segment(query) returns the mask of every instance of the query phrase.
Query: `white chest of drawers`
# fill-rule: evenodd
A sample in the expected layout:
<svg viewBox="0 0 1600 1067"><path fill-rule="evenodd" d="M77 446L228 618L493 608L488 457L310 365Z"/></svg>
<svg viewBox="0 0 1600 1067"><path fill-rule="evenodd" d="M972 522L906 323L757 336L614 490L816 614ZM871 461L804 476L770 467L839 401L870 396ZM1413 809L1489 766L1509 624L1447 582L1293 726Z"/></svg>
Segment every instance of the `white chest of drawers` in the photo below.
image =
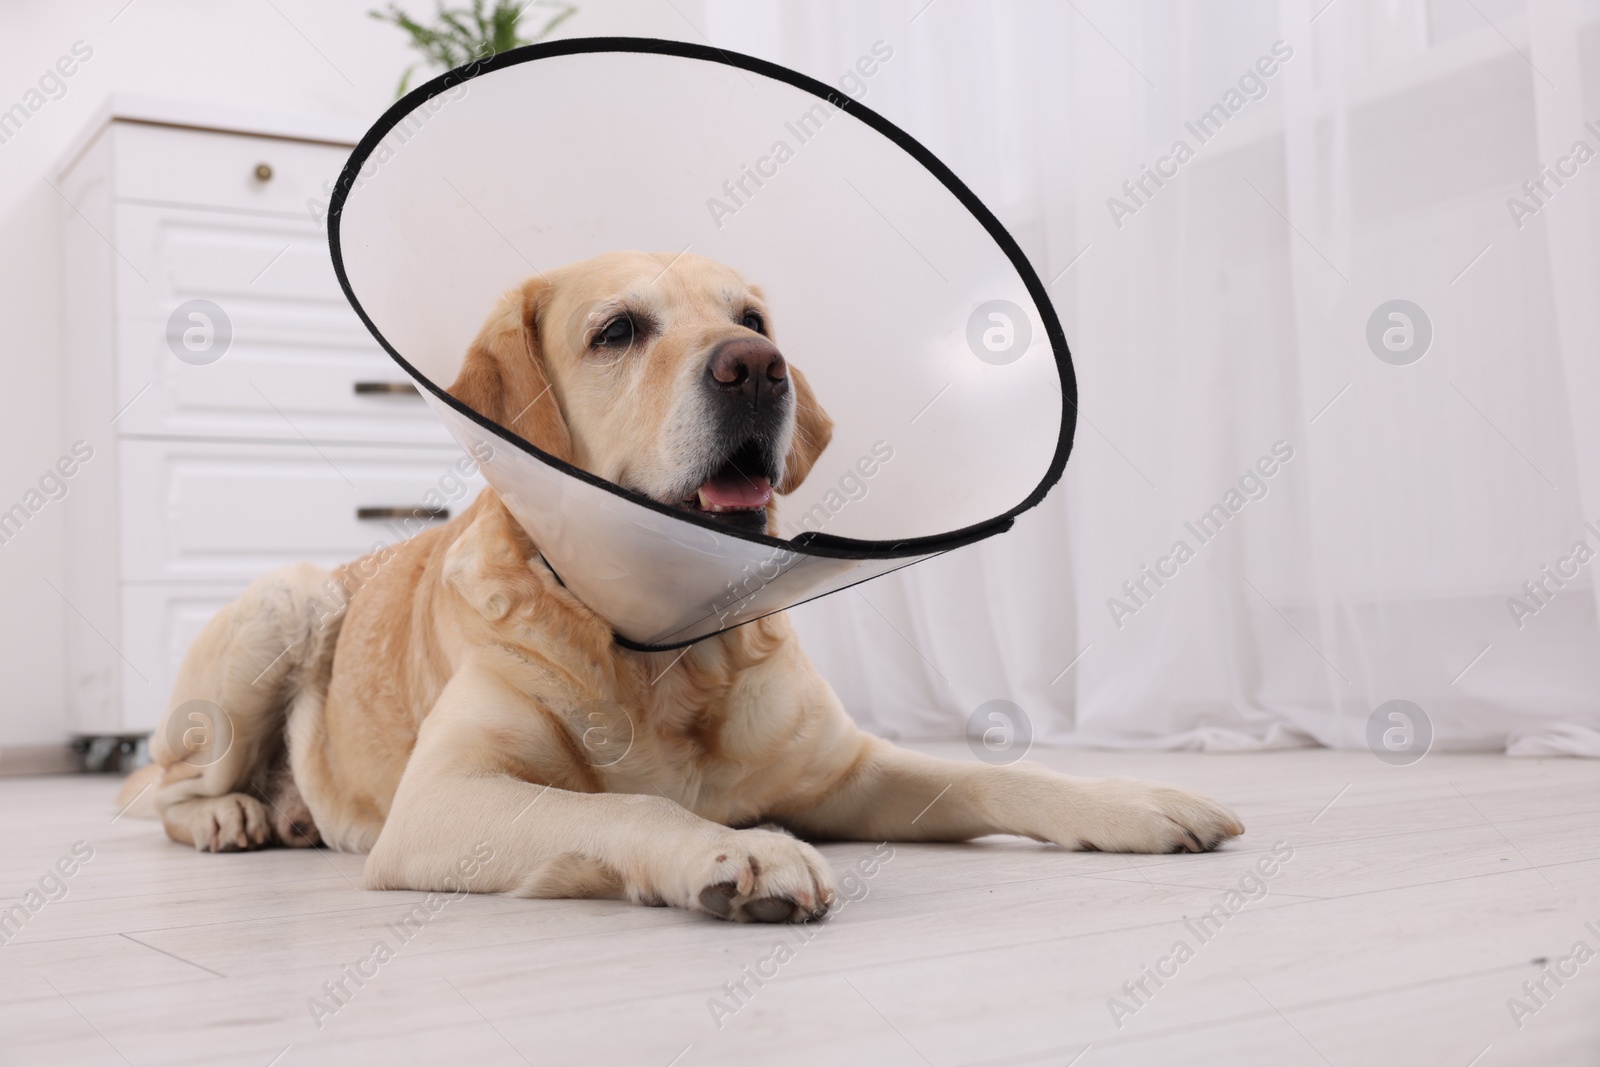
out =
<svg viewBox="0 0 1600 1067"><path fill-rule="evenodd" d="M70 729L76 734L119 734L155 727L185 648L210 615L263 572L300 558L331 566L406 536L403 525L382 518L390 510L463 507L482 484L466 458L349 309L331 269L324 231L309 204L321 200L351 149L340 137L208 116L175 118L147 105L113 107L81 140L54 180L62 196L66 443L84 441L94 454L69 481L66 498L67 687Z"/></svg>

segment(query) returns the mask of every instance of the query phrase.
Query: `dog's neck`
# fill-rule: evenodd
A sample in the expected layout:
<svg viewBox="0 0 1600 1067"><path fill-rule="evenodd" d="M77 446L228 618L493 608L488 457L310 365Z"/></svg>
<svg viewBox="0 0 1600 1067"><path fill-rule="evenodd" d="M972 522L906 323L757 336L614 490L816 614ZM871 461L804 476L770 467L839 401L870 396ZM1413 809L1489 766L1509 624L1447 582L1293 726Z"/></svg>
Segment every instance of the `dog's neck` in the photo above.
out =
<svg viewBox="0 0 1600 1067"><path fill-rule="evenodd" d="M786 616L780 612L729 628L682 648L657 651L633 650L616 641L610 624L573 594L539 549L536 542L491 488L480 494L481 507L493 509L491 521L504 524L513 537L531 575L547 590L549 603L569 619L572 628L583 633L585 645L595 652L605 646L611 658L638 668L651 679L657 679L676 667L712 667L719 674L739 673L764 661L792 634Z"/></svg>

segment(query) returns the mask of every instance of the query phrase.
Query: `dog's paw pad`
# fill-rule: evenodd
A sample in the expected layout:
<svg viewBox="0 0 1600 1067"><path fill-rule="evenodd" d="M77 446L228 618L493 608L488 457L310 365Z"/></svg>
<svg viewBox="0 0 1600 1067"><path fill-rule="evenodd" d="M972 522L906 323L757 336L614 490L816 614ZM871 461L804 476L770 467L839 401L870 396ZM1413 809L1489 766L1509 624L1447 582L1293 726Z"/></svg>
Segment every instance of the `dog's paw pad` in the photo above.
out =
<svg viewBox="0 0 1600 1067"><path fill-rule="evenodd" d="M726 882L707 886L699 892L699 903L707 912L722 918L728 918L732 913L733 907L732 902L739 892L736 883Z"/></svg>
<svg viewBox="0 0 1600 1067"><path fill-rule="evenodd" d="M790 921L798 909L794 901L784 897L764 897L747 902L743 907L743 914L749 921L763 923L778 923Z"/></svg>

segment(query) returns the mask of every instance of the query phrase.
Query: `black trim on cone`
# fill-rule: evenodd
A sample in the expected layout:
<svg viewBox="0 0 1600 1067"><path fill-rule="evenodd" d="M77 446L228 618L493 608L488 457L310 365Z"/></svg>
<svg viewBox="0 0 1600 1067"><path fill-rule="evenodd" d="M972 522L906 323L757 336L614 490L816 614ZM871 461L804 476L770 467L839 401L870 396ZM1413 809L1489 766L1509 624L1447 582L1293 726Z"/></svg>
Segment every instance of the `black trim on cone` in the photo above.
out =
<svg viewBox="0 0 1600 1067"><path fill-rule="evenodd" d="M695 43L631 37L593 37L522 46L452 70L423 84L392 105L361 139L337 179L327 214L330 254L344 296L379 344L420 387L489 433L570 476L669 517L741 540L816 557L873 560L938 554L982 540L1011 528L1016 515L1035 506L1061 477L1073 442L1078 408L1077 386L1065 335L1043 284L1016 242L978 197L921 143L871 109L818 80L766 60ZM950 191L1001 248L1023 282L1039 314L1057 366L1063 401L1060 432L1054 456L1042 480L1023 501L997 517L944 534L889 541L862 540L806 531L789 540L729 529L710 519L665 505L609 482L546 453L468 407L413 367L383 336L355 296L342 260L342 209L366 161L385 136L426 101L473 78L511 66L546 58L597 53L627 53L675 56L747 70L803 90L852 115L909 154ZM641 651L680 648L704 638L662 645L645 645L614 635L619 645Z"/></svg>

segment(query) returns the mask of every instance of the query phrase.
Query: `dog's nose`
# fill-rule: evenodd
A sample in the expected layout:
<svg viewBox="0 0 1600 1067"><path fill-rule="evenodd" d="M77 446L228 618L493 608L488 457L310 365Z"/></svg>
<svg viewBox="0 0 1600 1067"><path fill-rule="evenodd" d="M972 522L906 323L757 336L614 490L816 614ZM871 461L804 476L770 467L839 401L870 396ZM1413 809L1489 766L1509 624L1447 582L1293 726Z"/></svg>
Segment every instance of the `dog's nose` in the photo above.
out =
<svg viewBox="0 0 1600 1067"><path fill-rule="evenodd" d="M727 396L759 408L763 402L775 399L788 388L786 363L778 349L769 340L759 337L741 337L723 341L715 347L708 362L708 377L713 388Z"/></svg>

